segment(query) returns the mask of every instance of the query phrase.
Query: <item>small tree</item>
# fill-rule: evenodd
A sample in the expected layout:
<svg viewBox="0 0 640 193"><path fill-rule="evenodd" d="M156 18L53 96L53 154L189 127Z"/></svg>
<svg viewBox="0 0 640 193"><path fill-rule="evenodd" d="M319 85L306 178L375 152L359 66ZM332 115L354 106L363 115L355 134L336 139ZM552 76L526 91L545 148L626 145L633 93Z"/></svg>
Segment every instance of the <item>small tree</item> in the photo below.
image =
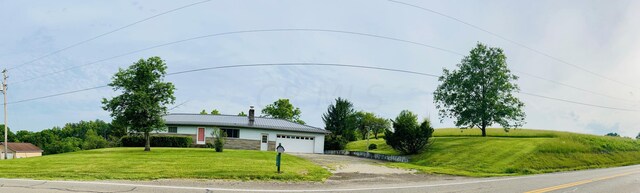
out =
<svg viewBox="0 0 640 193"><path fill-rule="evenodd" d="M403 110L395 119L393 122L394 131L387 130L384 137L386 141L386 143L396 150L404 154L416 154L425 150L434 131L430 124L430 120L426 119L420 124L418 125L417 116L407 110Z"/></svg>
<svg viewBox="0 0 640 193"><path fill-rule="evenodd" d="M245 117L248 115L244 113L246 112L243 111L239 113L238 116L245 116Z"/></svg>
<svg viewBox="0 0 640 193"><path fill-rule="evenodd" d="M122 125L136 132L143 132L146 142L144 151L150 151L150 138L149 136L151 131L162 131L165 127L163 118L161 117L167 113L167 109L166 105L173 104L175 100L174 93L175 88L172 83L163 81L166 74L167 66L161 58L157 57L152 57L146 60L142 59L125 69L120 69L114 76L110 85L114 91L120 91L121 94L109 100L105 98L102 99L103 109L111 112L114 121L118 125Z"/></svg>
<svg viewBox="0 0 640 193"><path fill-rule="evenodd" d="M301 124L305 124L305 122L304 121L300 119L301 112L300 109L294 106L290 103L289 99L279 99L273 103L266 106L263 108L262 113L267 117L269 117L283 119L295 122Z"/></svg>
<svg viewBox="0 0 640 193"><path fill-rule="evenodd" d="M608 133L604 136L618 137L620 137L620 135L614 132L610 132L612 133Z"/></svg>
<svg viewBox="0 0 640 193"><path fill-rule="evenodd" d="M221 152L223 151L227 135L225 132L218 128L214 128L211 134L214 138L213 145L215 149L216 152Z"/></svg>
<svg viewBox="0 0 640 193"><path fill-rule="evenodd" d="M482 136L486 136L486 127L495 123L499 124L507 131L511 128L515 128L523 125L525 114L522 109L525 105L512 94L519 91L519 87L511 81L519 79L507 68L506 58L502 49L489 47L485 45L478 43L476 48L471 51L469 56L465 56L457 66L459 69L451 71L444 69L443 74L439 79L441 83L434 92L434 98L441 120L445 118L451 118L455 119L455 125L464 128L471 128L476 127L480 128L482 132Z"/></svg>
<svg viewBox="0 0 640 193"><path fill-rule="evenodd" d="M372 124L371 130L374 135L375 139L378 139L378 134L383 133L384 133L389 130L390 126L390 124L389 120L381 117L376 117L376 119L374 119L373 126Z"/></svg>
<svg viewBox="0 0 640 193"><path fill-rule="evenodd" d="M325 148L331 150L341 150L345 148L346 144L350 141L355 141L356 137L355 132L358 125L352 103L345 99L337 98L335 104L330 105L327 110L326 114L323 114L322 118L325 124L325 129L333 133L329 134L325 140Z"/></svg>
<svg viewBox="0 0 640 193"><path fill-rule="evenodd" d="M204 115L208 114L204 109L198 114L203 114Z"/></svg>
<svg viewBox="0 0 640 193"><path fill-rule="evenodd" d="M82 149L85 150L104 148L108 147L109 143L108 141L97 134L97 132L92 129L91 129L87 131L86 136L82 145Z"/></svg>
<svg viewBox="0 0 640 193"><path fill-rule="evenodd" d="M217 109L213 109L210 114L215 115L220 115L220 113Z"/></svg>

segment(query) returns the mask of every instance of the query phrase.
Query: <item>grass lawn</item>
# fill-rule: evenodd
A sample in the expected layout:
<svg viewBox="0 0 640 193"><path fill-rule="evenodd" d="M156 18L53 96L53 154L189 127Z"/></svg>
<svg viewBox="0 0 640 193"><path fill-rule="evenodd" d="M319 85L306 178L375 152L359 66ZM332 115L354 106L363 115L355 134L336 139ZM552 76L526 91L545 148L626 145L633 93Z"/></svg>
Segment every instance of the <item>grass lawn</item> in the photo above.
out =
<svg viewBox="0 0 640 193"><path fill-rule="evenodd" d="M276 171L275 161L276 153L258 151L225 149L223 153L218 153L211 149L199 148L152 148L152 152L144 152L142 148L112 148L91 150L29 158L0 161L0 178L62 179L69 180L96 180L113 179L144 180L174 178L201 179L225 179L258 180L311 181L321 181L331 176L327 170L304 159L289 155L283 154L281 170L284 172L279 175Z"/></svg>
<svg viewBox="0 0 640 193"><path fill-rule="evenodd" d="M396 151L386 144L385 140L381 138L377 139L373 138L369 140L369 144L375 144L377 145L377 149L371 150L369 150L369 152L389 155L397 155L401 154L397 152ZM359 141L355 141L347 144L346 149L350 151L367 151L367 141L365 140L361 140Z"/></svg>
<svg viewBox="0 0 640 193"><path fill-rule="evenodd" d="M436 129L434 134L433 143L426 152L416 155L411 155L411 163L389 163L390 166L415 169L427 173L434 173L473 176L496 176L515 175L595 168L640 164L640 144L637 140L615 137L610 137L552 131L520 129L512 130L508 133L501 129L491 129L487 131L488 137L481 137L479 129L468 130L452 129ZM375 142L382 153L391 151L393 155L398 154L381 140ZM363 141L356 141L347 145L348 149L357 150L364 147Z"/></svg>

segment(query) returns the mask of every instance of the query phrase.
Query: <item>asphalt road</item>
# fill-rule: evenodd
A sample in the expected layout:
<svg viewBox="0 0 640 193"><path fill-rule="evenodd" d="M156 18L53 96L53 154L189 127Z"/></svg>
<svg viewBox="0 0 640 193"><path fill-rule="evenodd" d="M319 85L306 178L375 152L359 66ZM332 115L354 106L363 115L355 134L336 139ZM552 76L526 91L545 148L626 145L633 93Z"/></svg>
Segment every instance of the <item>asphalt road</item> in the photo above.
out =
<svg viewBox="0 0 640 193"><path fill-rule="evenodd" d="M174 181L170 180L162 181L104 181L96 182L24 180L14 179L0 179L0 192L39 193L97 192L124 192L141 193L206 192L365 192L369 193L380 192L507 192L524 192L531 193L554 192L601 192L612 193L616 192L627 193L640 192L640 165L621 167L537 175L514 177L486 178L447 178L425 181L388 184L360 184L356 181L348 183L279 183L255 182L205 181L183 180Z"/></svg>

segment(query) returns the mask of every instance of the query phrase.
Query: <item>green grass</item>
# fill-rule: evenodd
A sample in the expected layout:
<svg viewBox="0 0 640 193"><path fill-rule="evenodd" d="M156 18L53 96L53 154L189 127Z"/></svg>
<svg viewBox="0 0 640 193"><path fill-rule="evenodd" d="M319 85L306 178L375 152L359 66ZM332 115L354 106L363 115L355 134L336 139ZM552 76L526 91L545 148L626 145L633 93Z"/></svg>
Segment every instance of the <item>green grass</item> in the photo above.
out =
<svg viewBox="0 0 640 193"><path fill-rule="evenodd" d="M378 139L371 139L369 140L369 144L375 144L377 145L377 149L371 150L369 150L369 152L389 155L399 155L399 153L394 150L389 146L386 143L384 139L380 138ZM367 141L365 140L361 140L359 141L355 141L347 144L346 149L346 150L353 151L367 151Z"/></svg>
<svg viewBox="0 0 640 193"><path fill-rule="evenodd" d="M0 161L0 178L62 179L69 180L99 180L112 179L145 180L175 178L196 179L224 179L257 180L308 181L323 181L331 175L327 170L304 159L283 153L282 164L283 173L277 174L275 164L276 152L268 152L244 150L232 150L228 149L220 153L215 152L211 149L197 148L152 148L152 152L144 152L142 148L109 148L20 159L7 160Z"/></svg>
<svg viewBox="0 0 640 193"><path fill-rule="evenodd" d="M458 129L436 129L432 144L426 152L416 155L411 155L411 163L390 163L391 166L414 169L427 173L433 173L472 176L495 176L516 175L596 168L609 167L636 164L640 164L640 145L638 141L626 138L598 136L565 132L523 129L512 130L508 133L501 129L491 129L487 131L488 137L481 137L479 129L462 130ZM399 154L385 144L382 139L376 142L382 153L394 155ZM363 141L356 141L347 145L348 149L355 150L363 147Z"/></svg>

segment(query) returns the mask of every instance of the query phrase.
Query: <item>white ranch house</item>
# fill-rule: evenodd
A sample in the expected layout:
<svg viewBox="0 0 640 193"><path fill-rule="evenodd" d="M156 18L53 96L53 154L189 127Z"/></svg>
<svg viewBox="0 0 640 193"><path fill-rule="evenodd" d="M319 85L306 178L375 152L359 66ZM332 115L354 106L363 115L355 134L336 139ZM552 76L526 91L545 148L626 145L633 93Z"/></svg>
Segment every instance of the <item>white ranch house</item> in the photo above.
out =
<svg viewBox="0 0 640 193"><path fill-rule="evenodd" d="M249 116L219 115L197 114L169 114L164 116L165 122L167 126L167 130L157 134L166 135L170 135L189 136L193 138L195 144L202 145L212 142L213 137L211 133L215 127L227 132L227 140L225 144L225 148L234 149L243 149L269 151L275 151L277 144L282 144L286 152L307 153L324 153L324 145L325 135L331 133L326 130L281 119L258 117L254 117L254 110L250 108Z"/></svg>

